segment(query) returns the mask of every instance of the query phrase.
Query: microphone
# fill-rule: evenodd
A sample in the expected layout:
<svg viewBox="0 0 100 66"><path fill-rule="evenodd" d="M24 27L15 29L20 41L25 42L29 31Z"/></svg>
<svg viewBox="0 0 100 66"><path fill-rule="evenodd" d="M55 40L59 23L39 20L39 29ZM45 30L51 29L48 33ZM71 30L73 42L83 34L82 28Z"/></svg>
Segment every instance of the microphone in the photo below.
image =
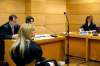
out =
<svg viewBox="0 0 100 66"><path fill-rule="evenodd" d="M64 13L65 17L67 15L65 11Z"/></svg>

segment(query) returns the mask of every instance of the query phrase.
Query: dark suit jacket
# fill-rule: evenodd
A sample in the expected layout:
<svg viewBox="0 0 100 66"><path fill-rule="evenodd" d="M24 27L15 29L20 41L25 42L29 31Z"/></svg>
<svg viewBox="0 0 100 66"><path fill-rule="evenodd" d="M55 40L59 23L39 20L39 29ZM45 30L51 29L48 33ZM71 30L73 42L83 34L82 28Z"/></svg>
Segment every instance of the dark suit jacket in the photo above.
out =
<svg viewBox="0 0 100 66"><path fill-rule="evenodd" d="M24 54L24 57L23 58L19 56L19 46L17 46L14 53L13 52L12 50L11 52L11 56L12 60L16 63L16 66L23 66L30 63L31 62L35 59L36 61L36 59L40 59L42 56L42 50L40 46L38 45L36 45L38 44L32 41L31 40L29 46L26 46ZM26 43L27 43L27 42L26 41Z"/></svg>
<svg viewBox="0 0 100 66"><path fill-rule="evenodd" d="M0 26L0 60L2 60L3 62L4 56L4 45L5 47L4 43L4 39L11 39L13 34L12 31L11 27L9 23L10 22L5 23L4 25ZM14 34L17 34L20 27L21 26L17 25L14 27Z"/></svg>
<svg viewBox="0 0 100 66"><path fill-rule="evenodd" d="M97 30L96 25L91 23L88 27L88 24L85 24L80 27L83 28L84 31L96 30Z"/></svg>
<svg viewBox="0 0 100 66"><path fill-rule="evenodd" d="M0 34L1 38L6 39L11 39L13 34L12 31L12 29L8 21L7 23L6 23L0 27ZM14 26L14 34L17 34L19 30L20 26L19 25L15 25L17 26Z"/></svg>

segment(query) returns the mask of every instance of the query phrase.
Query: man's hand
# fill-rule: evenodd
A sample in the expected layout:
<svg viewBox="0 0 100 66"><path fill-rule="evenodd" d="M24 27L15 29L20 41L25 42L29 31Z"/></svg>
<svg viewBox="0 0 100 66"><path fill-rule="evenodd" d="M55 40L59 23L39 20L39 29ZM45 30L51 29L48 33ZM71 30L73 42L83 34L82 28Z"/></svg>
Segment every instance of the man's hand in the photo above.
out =
<svg viewBox="0 0 100 66"><path fill-rule="evenodd" d="M11 36L13 37L11 38L16 39L18 36L18 34L16 34Z"/></svg>

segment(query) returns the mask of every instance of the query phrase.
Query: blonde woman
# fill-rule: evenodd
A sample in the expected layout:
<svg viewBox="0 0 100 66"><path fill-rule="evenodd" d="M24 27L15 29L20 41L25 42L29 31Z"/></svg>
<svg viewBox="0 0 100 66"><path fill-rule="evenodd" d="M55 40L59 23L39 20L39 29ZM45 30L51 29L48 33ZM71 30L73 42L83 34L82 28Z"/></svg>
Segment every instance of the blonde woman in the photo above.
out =
<svg viewBox="0 0 100 66"><path fill-rule="evenodd" d="M31 38L34 34L34 29L32 25L33 24L24 24L20 27L19 34L18 38L11 48L10 54L13 61L15 62L16 66L25 66L25 65L30 63L31 62L36 59L40 59L42 56L42 51L41 47L34 42L33 43L33 39L32 41Z"/></svg>

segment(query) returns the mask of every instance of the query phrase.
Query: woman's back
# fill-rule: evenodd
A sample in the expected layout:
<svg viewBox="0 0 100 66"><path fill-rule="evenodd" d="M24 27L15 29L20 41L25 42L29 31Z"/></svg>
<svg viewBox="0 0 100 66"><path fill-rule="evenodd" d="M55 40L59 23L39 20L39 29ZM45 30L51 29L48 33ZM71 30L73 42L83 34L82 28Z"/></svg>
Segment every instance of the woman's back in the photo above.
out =
<svg viewBox="0 0 100 66"><path fill-rule="evenodd" d="M14 54L12 50L11 52L11 56L13 60L16 64L18 66L23 66L30 63L31 62L35 59L38 59L42 57L42 50L40 46L38 45L36 45L38 44L30 40L25 42L25 43L29 43L30 44L26 44L25 48L24 55L25 56L21 57L19 51L19 47L18 45L15 49L15 50Z"/></svg>

